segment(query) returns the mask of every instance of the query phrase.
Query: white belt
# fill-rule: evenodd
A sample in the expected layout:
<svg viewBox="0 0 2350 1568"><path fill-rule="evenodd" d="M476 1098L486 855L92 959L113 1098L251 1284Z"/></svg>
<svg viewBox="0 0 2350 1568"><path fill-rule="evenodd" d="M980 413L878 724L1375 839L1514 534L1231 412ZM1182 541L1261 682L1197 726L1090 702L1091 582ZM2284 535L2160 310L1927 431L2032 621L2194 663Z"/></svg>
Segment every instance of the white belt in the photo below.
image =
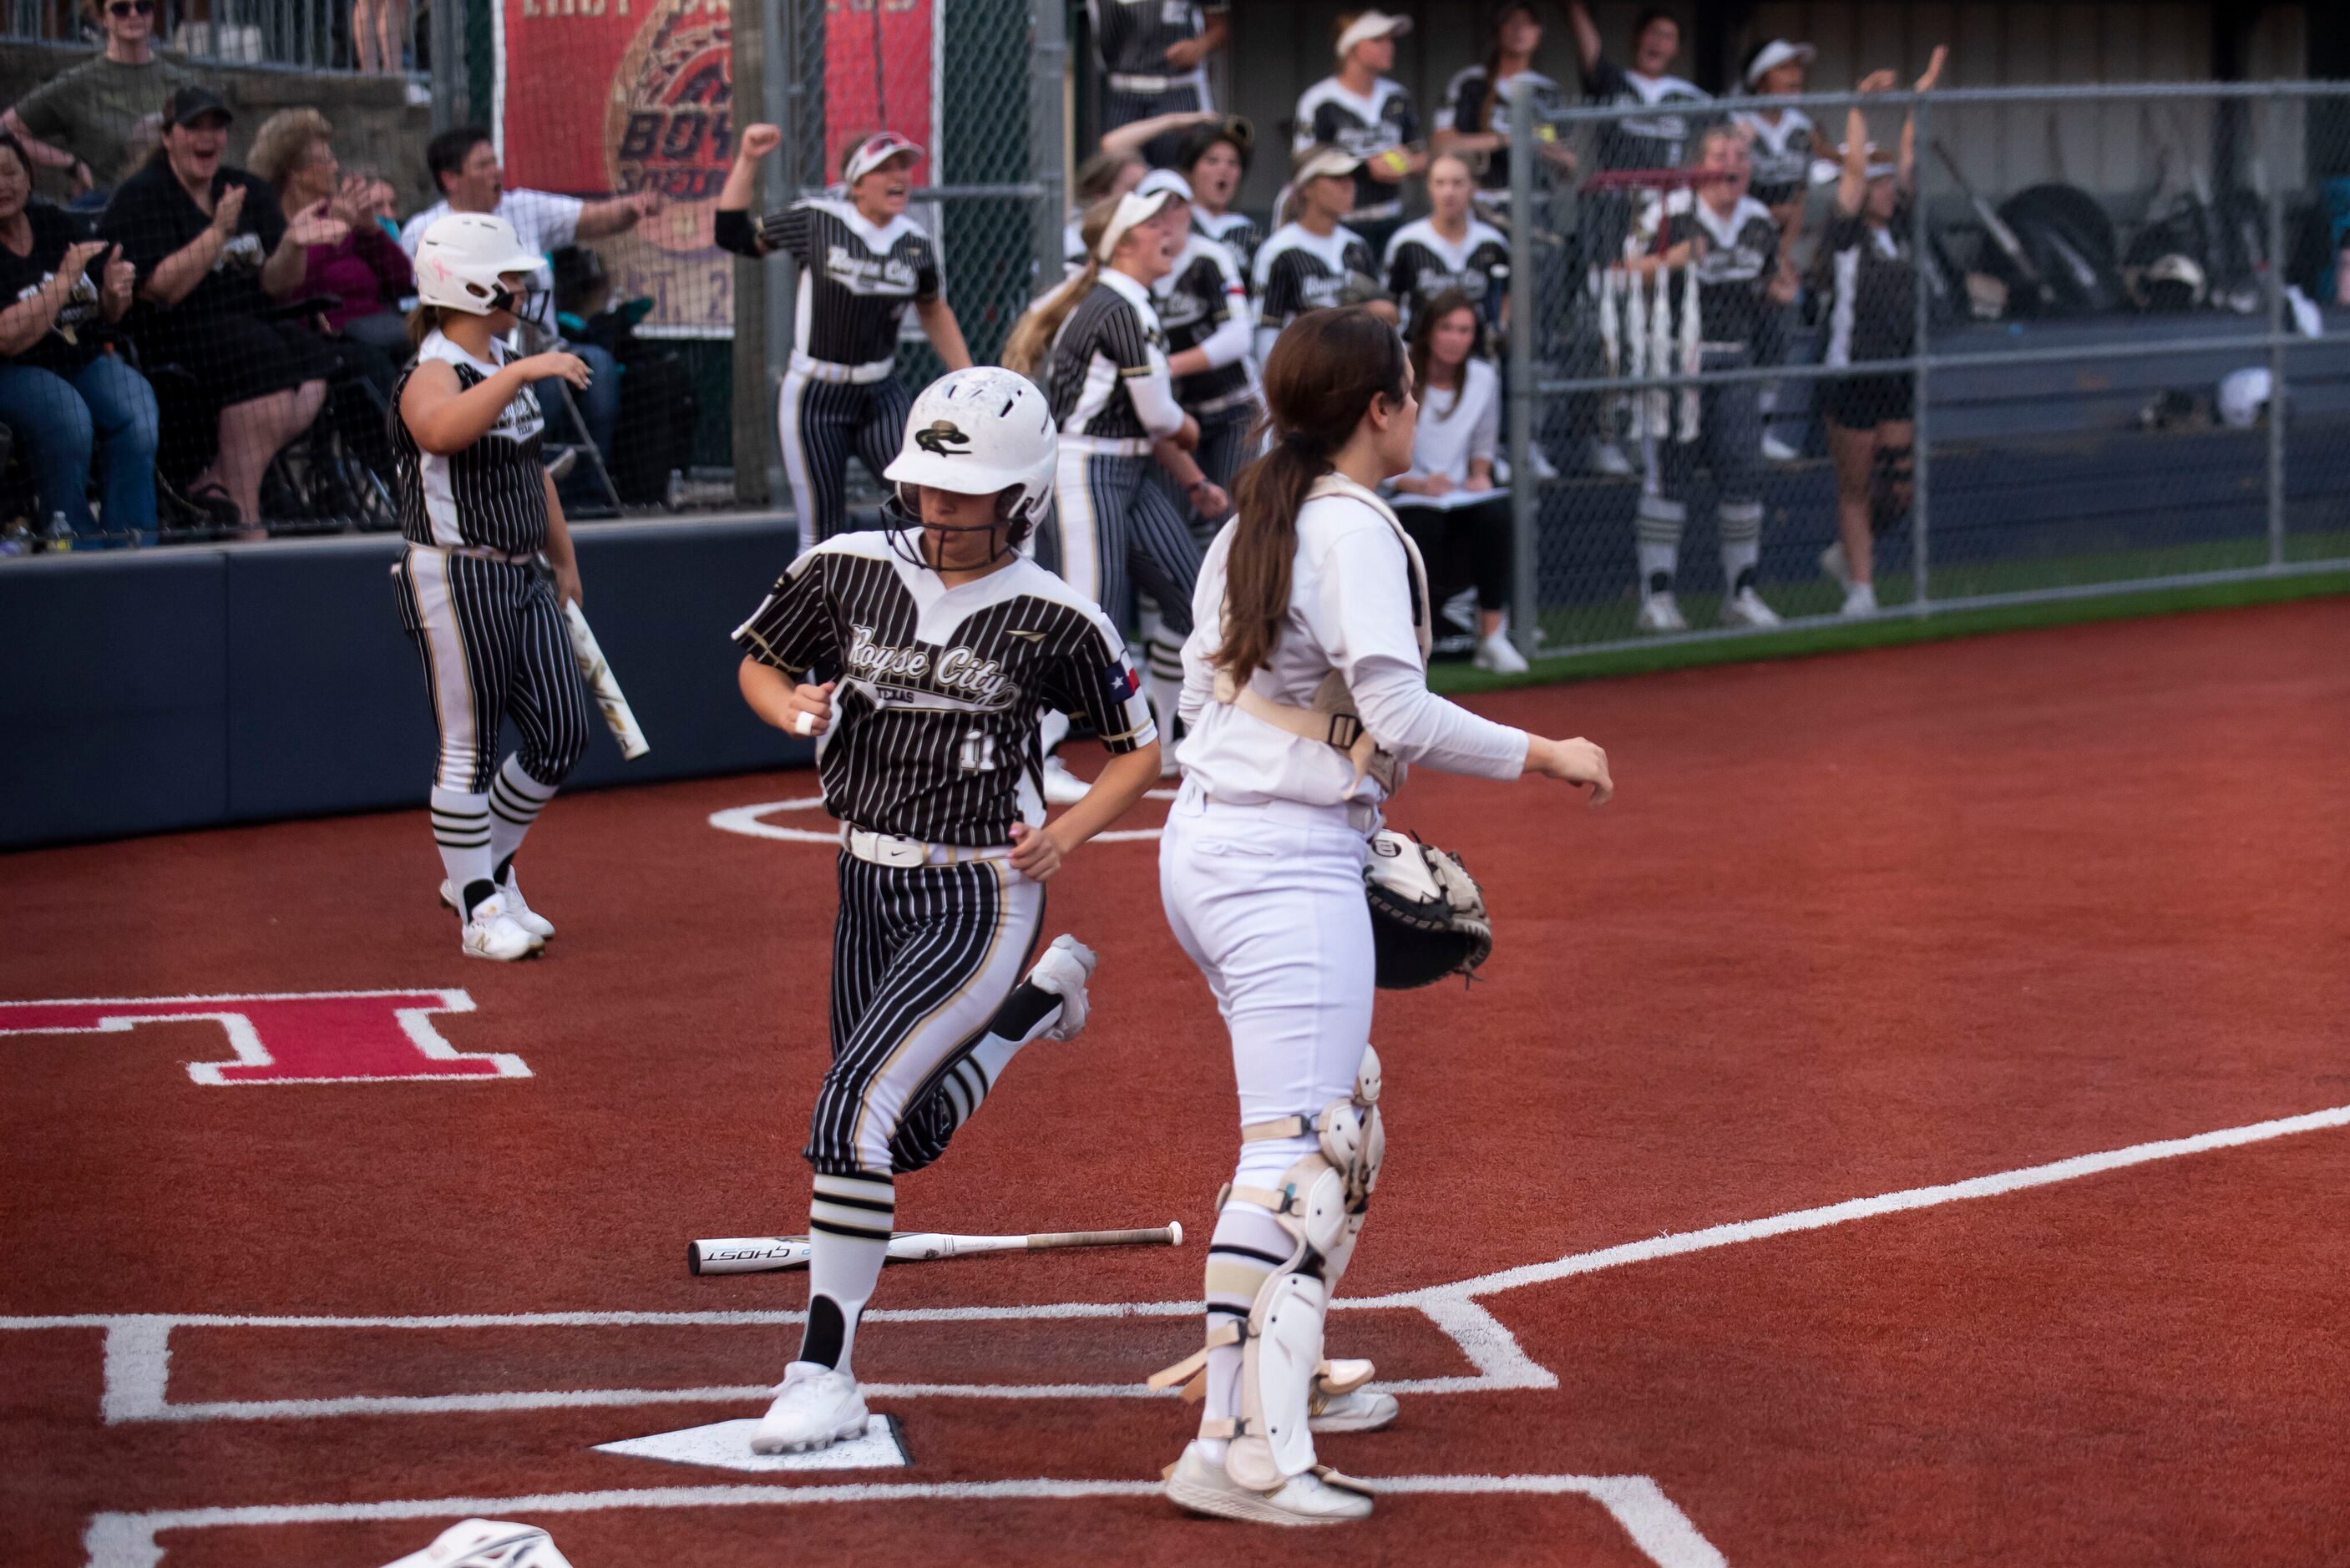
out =
<svg viewBox="0 0 2350 1568"><path fill-rule="evenodd" d="M1140 95L1162 94L1177 88L1193 86L1193 80L1191 77L1174 78L1159 76L1111 73L1107 75L1107 83L1114 90Z"/></svg>
<svg viewBox="0 0 2350 1568"><path fill-rule="evenodd" d="M1133 456L1149 456L1155 449L1154 438L1107 438L1066 434L1060 438L1059 447L1066 452L1071 450L1101 455Z"/></svg>
<svg viewBox="0 0 2350 1568"><path fill-rule="evenodd" d="M895 371L894 358L858 365L851 365L818 360L795 348L789 358L789 370L811 379L837 384L868 384L889 379Z"/></svg>
<svg viewBox="0 0 2350 1568"><path fill-rule="evenodd" d="M877 833L845 824L842 830L842 846L854 857L871 864L903 868L935 865L948 866L1005 858L1014 851L1012 846L968 846L931 843L915 838Z"/></svg>
<svg viewBox="0 0 2350 1568"><path fill-rule="evenodd" d="M539 559L539 552L506 552L476 545L425 545L408 540L409 547L413 550L427 551L448 556L460 556L517 566L534 566Z"/></svg>
<svg viewBox="0 0 2350 1568"><path fill-rule="evenodd" d="M1197 417L1221 413L1232 409L1253 406L1255 400L1255 393L1253 388L1244 385L1227 393L1191 407L1188 410Z"/></svg>

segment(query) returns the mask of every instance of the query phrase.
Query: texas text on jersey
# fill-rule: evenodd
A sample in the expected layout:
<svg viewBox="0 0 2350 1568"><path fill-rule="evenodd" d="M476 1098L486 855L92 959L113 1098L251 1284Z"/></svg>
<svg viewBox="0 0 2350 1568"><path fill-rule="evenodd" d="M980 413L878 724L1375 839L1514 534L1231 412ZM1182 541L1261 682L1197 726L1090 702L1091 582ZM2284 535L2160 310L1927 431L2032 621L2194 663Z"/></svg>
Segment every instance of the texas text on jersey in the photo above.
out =
<svg viewBox="0 0 2350 1568"><path fill-rule="evenodd" d="M905 306L938 297L940 283L936 254L929 237L902 213L879 228L872 224L847 201L812 197L764 219L760 236L769 250L789 252L806 270L797 295L794 341L799 352L815 360L857 366L892 360Z"/></svg>
<svg viewBox="0 0 2350 1568"><path fill-rule="evenodd" d="M839 535L798 558L733 638L747 654L804 680L837 680L833 723L818 745L819 771L827 807L839 820L876 832L971 847L1008 845L1014 822L1043 823L1038 715L1048 709L1089 719L1112 753L1131 752L1157 737L1123 640L1101 612L1052 574L1024 556L983 577L950 587L918 559L920 528Z"/></svg>
<svg viewBox="0 0 2350 1568"><path fill-rule="evenodd" d="M445 548L465 546L516 555L532 555L546 544L548 524L542 444L543 417L532 387L518 389L488 432L464 449L448 455L423 452L399 412L408 379L426 362L442 362L454 369L462 392L482 384L513 357L502 345L492 343L495 363L481 361L436 330L429 335L391 395L388 431L393 446L401 533L411 543Z"/></svg>

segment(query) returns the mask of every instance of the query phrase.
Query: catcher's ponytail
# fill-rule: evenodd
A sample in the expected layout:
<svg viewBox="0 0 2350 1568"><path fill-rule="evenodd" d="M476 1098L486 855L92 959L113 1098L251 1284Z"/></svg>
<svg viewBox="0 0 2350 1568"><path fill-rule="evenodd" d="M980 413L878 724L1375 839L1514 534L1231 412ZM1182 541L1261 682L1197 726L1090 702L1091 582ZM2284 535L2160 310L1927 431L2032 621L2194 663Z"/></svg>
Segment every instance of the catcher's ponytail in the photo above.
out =
<svg viewBox="0 0 2350 1568"><path fill-rule="evenodd" d="M1263 366L1263 384L1274 444L1242 472L1235 483L1237 521L1227 561L1223 638L1216 660L1239 685L1269 660L1288 611L1298 516L1313 483L1331 469L1333 457L1349 441L1378 395L1400 404L1407 392L1408 360L1394 329L1362 307L1307 311L1284 327Z"/></svg>

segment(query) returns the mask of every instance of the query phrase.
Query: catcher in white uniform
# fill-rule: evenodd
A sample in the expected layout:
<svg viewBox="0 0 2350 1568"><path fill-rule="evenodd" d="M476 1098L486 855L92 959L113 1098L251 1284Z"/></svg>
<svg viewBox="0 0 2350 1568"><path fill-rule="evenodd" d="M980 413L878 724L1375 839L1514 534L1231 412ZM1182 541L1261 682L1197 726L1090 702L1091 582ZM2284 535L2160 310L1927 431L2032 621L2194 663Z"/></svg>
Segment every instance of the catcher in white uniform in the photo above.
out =
<svg viewBox="0 0 2350 1568"><path fill-rule="evenodd" d="M1207 1335L1203 1350L1153 1380L1204 1397L1199 1434L1166 1474L1170 1500L1192 1511L1285 1525L1365 1518L1369 1491L1316 1461L1312 1432L1372 1430L1396 1418L1395 1397L1366 1388L1370 1364L1323 1358L1322 1321L1355 1247L1383 1154L1378 1062L1368 1043L1375 982L1421 983L1430 974L1391 980L1366 895L1366 857L1406 762L1504 780L1534 772L1590 787L1595 805L1612 792L1606 754L1587 740L1547 740L1480 718L1426 690L1429 615L1425 573L1409 537L1373 487L1410 466L1417 410L1405 349L1393 329L1361 307L1308 312L1285 328L1263 369L1275 444L1238 480L1238 510L1210 547L1194 597L1195 628L1183 650L1184 784L1160 843L1161 897L1176 938L1207 978L1231 1033L1243 1139L1206 1262ZM1468 879L1431 851L1430 882L1442 897Z"/></svg>

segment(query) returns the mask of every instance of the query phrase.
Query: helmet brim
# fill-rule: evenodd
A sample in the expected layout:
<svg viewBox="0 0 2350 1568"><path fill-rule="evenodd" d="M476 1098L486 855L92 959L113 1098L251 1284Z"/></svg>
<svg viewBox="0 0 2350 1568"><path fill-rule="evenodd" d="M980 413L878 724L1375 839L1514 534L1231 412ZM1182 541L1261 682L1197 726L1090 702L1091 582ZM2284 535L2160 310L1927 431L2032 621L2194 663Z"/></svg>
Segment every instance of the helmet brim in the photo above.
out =
<svg viewBox="0 0 2350 1568"><path fill-rule="evenodd" d="M939 455L918 452L903 452L885 468L882 477L887 482L921 485L969 495L993 495L1030 482L1031 474L992 466L974 465L968 457Z"/></svg>

